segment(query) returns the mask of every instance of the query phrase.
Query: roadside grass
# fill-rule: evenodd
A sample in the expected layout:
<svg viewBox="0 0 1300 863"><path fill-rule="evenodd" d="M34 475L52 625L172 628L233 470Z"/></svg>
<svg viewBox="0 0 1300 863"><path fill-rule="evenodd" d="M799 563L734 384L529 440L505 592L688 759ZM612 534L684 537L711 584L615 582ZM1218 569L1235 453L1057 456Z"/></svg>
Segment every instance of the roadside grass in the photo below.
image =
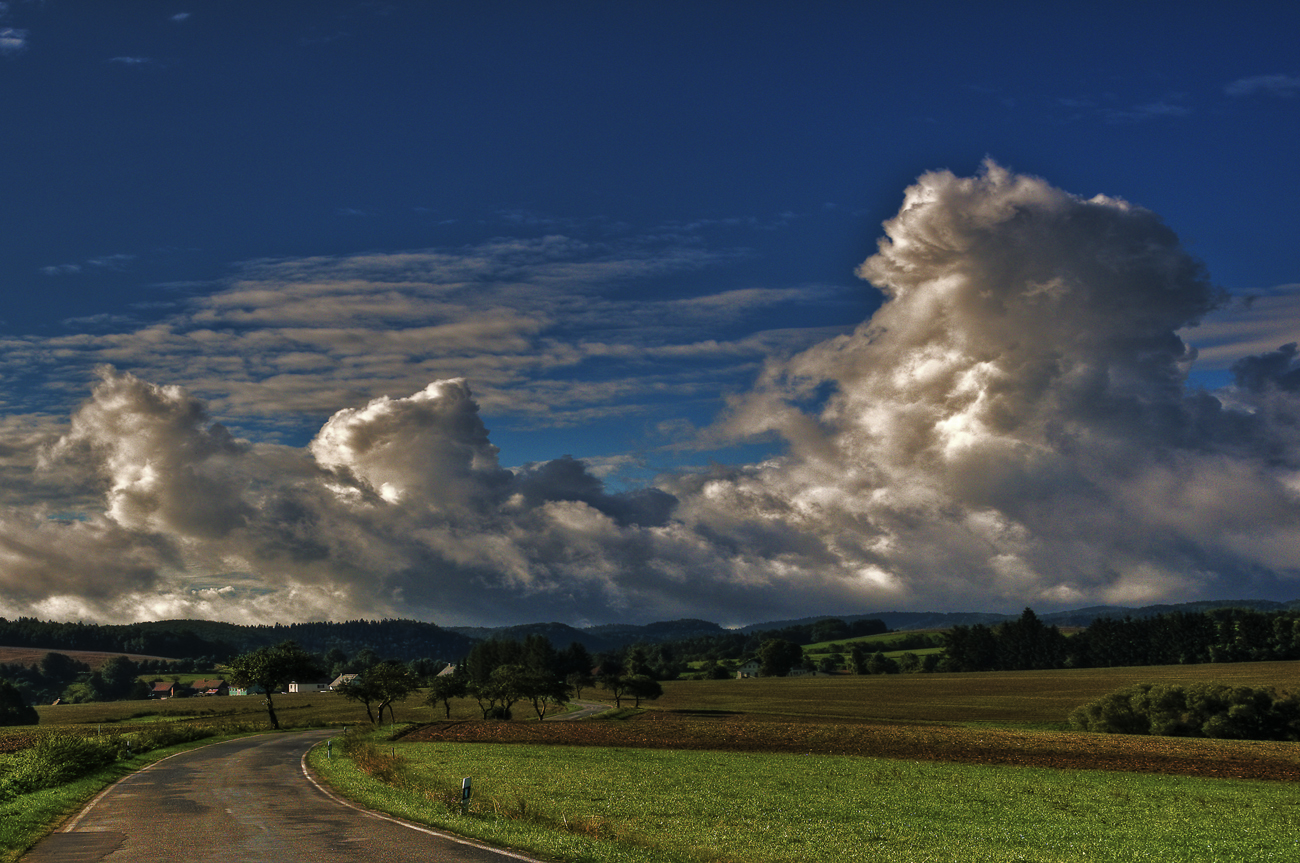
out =
<svg viewBox="0 0 1300 863"><path fill-rule="evenodd" d="M328 762L320 746L308 757L312 768L347 797L410 820L552 858L573 861L665 861L669 863L775 863L779 861L1053 861L1290 861L1300 856L1300 790L1290 783L896 761L862 757L493 744L399 743L374 747L366 757L388 786L361 772L350 759L337 755ZM469 815L461 816L455 802L463 776L473 777L474 793Z"/></svg>
<svg viewBox="0 0 1300 863"><path fill-rule="evenodd" d="M1065 729L1070 710L1122 687L1141 682L1180 683L1215 681L1236 685L1263 686L1300 693L1300 662L1264 662L948 674L848 675L825 678L757 678L714 681L665 681L663 696L649 706L656 710L710 711L812 718L820 721L937 723L978 723L1020 728Z"/></svg>

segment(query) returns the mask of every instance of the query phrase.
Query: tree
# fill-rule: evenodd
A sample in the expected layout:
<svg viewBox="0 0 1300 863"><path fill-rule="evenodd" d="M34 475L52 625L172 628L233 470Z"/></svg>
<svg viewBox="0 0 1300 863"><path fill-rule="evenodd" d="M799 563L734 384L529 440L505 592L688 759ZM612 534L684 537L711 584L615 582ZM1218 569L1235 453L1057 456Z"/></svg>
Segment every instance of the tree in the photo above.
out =
<svg viewBox="0 0 1300 863"><path fill-rule="evenodd" d="M850 663L854 674L861 675L867 674L867 663L869 656L865 646L862 642L856 642L852 644L850 652Z"/></svg>
<svg viewBox="0 0 1300 863"><path fill-rule="evenodd" d="M899 673L899 664L894 659L887 657L882 651L878 651L867 660L866 669L868 674L894 674Z"/></svg>
<svg viewBox="0 0 1300 863"><path fill-rule="evenodd" d="M407 665L396 661L388 660L375 664L352 680L340 686L336 691L346 698L363 703L372 725L382 724L385 708L389 711L390 721L395 722L392 703L406 699L418 686L418 681ZM372 704L378 709L372 713Z"/></svg>
<svg viewBox="0 0 1300 863"><path fill-rule="evenodd" d="M450 700L454 698L463 698L467 696L469 679L462 666L457 665L451 675L434 676L431 680L426 702L431 707L436 707L440 702L443 706L446 718L450 719Z"/></svg>
<svg viewBox="0 0 1300 863"><path fill-rule="evenodd" d="M20 690L7 680L0 678L0 726L25 725L34 725L39 723L39 716L35 708L29 705Z"/></svg>
<svg viewBox="0 0 1300 863"><path fill-rule="evenodd" d="M579 699L584 688L595 685L595 679L589 670L585 671L572 671L566 675L565 680L572 692L575 699Z"/></svg>
<svg viewBox="0 0 1300 863"><path fill-rule="evenodd" d="M758 658L761 664L760 675L766 677L782 677L787 676L792 668L803 661L802 647L786 640L780 638L768 640L763 644L758 653Z"/></svg>
<svg viewBox="0 0 1300 863"><path fill-rule="evenodd" d="M531 702L540 720L544 719L549 705L565 705L569 700L569 686L552 673L537 671L528 671L523 680L524 697Z"/></svg>
<svg viewBox="0 0 1300 863"><path fill-rule="evenodd" d="M581 642L571 642L568 648L559 654L558 659L560 673L567 678L572 674L580 674L591 679L591 672L595 662L587 648ZM589 683L584 685L593 685Z"/></svg>
<svg viewBox="0 0 1300 863"><path fill-rule="evenodd" d="M646 674L649 670L649 664L645 647L637 643L628 649L624 665L624 670L629 675L641 675Z"/></svg>
<svg viewBox="0 0 1300 863"><path fill-rule="evenodd" d="M635 700L634 706L639 707L641 700L657 700L663 693L662 685L647 675L633 675L626 679L626 694L632 696Z"/></svg>
<svg viewBox="0 0 1300 863"><path fill-rule="evenodd" d="M627 689L629 677L623 674L619 668L601 674L597 680L599 687L608 691L614 699L616 707L621 707L621 698L628 694Z"/></svg>
<svg viewBox="0 0 1300 863"><path fill-rule="evenodd" d="M140 671L136 663L125 656L115 656L108 659L97 672L102 683L102 689L105 699L118 700L140 697L140 682L138 678Z"/></svg>
<svg viewBox="0 0 1300 863"><path fill-rule="evenodd" d="M824 619L813 625L811 633L813 643L828 642L847 637L850 631L847 625L842 619L830 618Z"/></svg>
<svg viewBox="0 0 1300 863"><path fill-rule="evenodd" d="M296 642L290 640L273 647L262 647L234 658L228 665L231 681L237 686L261 690L265 695L265 702L271 727L278 730L280 726L274 708L272 698L273 693L286 689L289 683L296 680L304 680L320 676L315 657L301 649Z"/></svg>
<svg viewBox="0 0 1300 863"><path fill-rule="evenodd" d="M512 705L525 696L527 687L526 680L528 672L521 664L501 665L491 671L486 680L476 681L471 678L468 689L469 693L478 701L484 719L491 718L510 719Z"/></svg>

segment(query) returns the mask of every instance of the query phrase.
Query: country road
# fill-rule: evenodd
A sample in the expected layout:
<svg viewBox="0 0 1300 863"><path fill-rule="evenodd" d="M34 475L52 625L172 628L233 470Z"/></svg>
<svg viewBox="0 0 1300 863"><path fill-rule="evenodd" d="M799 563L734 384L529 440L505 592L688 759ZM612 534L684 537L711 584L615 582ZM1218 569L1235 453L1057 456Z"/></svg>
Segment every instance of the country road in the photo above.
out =
<svg viewBox="0 0 1300 863"><path fill-rule="evenodd" d="M442 860L451 863L516 863L533 859L513 852L501 851L358 809L324 791L306 775L300 761L310 746L338 732L323 730L298 733L263 735L220 743L172 756L118 782L21 858L19 863L85 863L157 860L179 863L330 863L337 861L380 860L389 863Z"/></svg>

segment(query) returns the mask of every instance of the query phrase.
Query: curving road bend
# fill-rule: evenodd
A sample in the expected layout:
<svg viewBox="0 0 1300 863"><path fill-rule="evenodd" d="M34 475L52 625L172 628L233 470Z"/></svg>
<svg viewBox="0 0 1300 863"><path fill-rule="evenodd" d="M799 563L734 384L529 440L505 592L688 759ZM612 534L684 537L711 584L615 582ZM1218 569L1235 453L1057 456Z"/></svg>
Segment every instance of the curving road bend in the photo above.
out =
<svg viewBox="0 0 1300 863"><path fill-rule="evenodd" d="M516 863L534 858L492 848L366 811L334 797L312 781L302 767L302 757L310 746L338 732L321 730L301 733L264 735L219 743L173 756L127 777L110 787L55 833L47 837L20 859L20 863L85 863L163 860L175 863L332 863L339 861L381 860L387 863L446 861L453 863Z"/></svg>

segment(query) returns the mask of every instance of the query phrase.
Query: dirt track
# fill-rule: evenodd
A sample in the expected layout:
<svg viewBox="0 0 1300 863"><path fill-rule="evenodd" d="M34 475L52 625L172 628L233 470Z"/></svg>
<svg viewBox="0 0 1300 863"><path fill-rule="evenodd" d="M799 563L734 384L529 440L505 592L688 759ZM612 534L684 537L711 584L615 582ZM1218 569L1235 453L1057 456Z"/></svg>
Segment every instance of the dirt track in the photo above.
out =
<svg viewBox="0 0 1300 863"><path fill-rule="evenodd" d="M1062 769L1092 769L1226 778L1300 781L1300 745L1293 743L1231 741L1074 733L1024 732L935 725L836 724L791 721L775 717L735 716L706 719L677 717L652 711L628 721L591 721L551 724L487 721L441 723L424 726L403 738L407 741L485 742L758 752L809 753Z"/></svg>

